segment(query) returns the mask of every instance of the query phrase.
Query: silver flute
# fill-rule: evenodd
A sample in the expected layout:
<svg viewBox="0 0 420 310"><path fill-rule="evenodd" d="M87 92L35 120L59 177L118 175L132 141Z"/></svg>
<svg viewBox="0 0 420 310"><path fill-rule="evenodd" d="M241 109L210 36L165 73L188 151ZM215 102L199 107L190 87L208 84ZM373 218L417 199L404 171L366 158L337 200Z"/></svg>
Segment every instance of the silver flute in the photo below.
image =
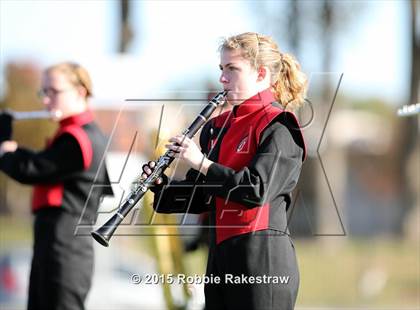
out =
<svg viewBox="0 0 420 310"><path fill-rule="evenodd" d="M398 116L403 117L408 116L415 115L420 113L420 103L414 103L416 104L406 105L405 105L398 109L397 114Z"/></svg>
<svg viewBox="0 0 420 310"><path fill-rule="evenodd" d="M52 117L51 113L49 111L45 110L25 111L16 111L8 109L6 109L0 112L0 113L4 111L6 113L10 114L13 118L15 120L22 120L41 119L48 119Z"/></svg>

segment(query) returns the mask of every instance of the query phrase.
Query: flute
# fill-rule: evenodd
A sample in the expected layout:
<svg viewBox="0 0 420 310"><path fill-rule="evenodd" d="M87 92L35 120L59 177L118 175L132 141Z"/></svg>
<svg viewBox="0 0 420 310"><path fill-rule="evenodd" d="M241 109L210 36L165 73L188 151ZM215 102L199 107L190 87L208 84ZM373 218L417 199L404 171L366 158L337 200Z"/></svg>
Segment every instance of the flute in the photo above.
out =
<svg viewBox="0 0 420 310"><path fill-rule="evenodd" d="M415 103L417 104L405 105L397 110L397 114L398 116L403 117L408 116L415 115L420 113L420 103Z"/></svg>
<svg viewBox="0 0 420 310"><path fill-rule="evenodd" d="M102 226L95 231L91 232L92 237L99 243L104 246L108 247L110 239L119 225L130 211L145 194L150 187L154 185L155 181L161 176L174 159L172 150L167 150L164 155L160 156L152 173L145 179L140 181L126 199L119 207L116 213ZM189 127L181 133L189 138L192 138L196 133L207 121L216 108L224 101L228 91L224 91L217 94L206 106L200 113Z"/></svg>
<svg viewBox="0 0 420 310"><path fill-rule="evenodd" d="M52 117L51 113L50 112L46 110L26 111L15 111L7 109L3 111L9 114L13 117L13 120L22 120L41 119L48 119Z"/></svg>

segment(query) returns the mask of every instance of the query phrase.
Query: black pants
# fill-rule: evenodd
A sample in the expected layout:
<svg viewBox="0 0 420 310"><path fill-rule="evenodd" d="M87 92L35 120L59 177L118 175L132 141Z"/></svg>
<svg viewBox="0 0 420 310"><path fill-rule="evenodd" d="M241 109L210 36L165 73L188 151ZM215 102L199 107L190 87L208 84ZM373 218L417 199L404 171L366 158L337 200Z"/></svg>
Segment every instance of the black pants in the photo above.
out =
<svg viewBox="0 0 420 310"><path fill-rule="evenodd" d="M68 310L72 309L77 310L84 309L84 302L90 288L93 269L93 247L91 238L87 236L74 236L75 228L79 219L76 216L69 214L58 208L49 208L38 211L35 217L34 232L34 250L30 277L28 307L29 310Z"/></svg>
<svg viewBox="0 0 420 310"><path fill-rule="evenodd" d="M288 235L271 230L264 230L231 238L210 249L206 274L213 277L218 276L221 280L221 284L206 284L205 291L206 310L231 310L235 309L276 310L285 310L294 309L299 285L299 275L294 247ZM253 281L254 283L247 283Z"/></svg>

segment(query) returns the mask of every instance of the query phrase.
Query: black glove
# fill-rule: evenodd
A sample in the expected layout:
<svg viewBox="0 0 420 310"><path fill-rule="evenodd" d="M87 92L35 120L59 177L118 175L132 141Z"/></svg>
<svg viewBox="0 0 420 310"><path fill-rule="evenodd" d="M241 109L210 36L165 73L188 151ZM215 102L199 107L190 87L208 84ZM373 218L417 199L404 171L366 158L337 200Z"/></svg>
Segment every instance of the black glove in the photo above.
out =
<svg viewBox="0 0 420 310"><path fill-rule="evenodd" d="M12 115L6 112L0 112L0 143L4 142L2 141L10 140L12 136L12 123L13 119Z"/></svg>

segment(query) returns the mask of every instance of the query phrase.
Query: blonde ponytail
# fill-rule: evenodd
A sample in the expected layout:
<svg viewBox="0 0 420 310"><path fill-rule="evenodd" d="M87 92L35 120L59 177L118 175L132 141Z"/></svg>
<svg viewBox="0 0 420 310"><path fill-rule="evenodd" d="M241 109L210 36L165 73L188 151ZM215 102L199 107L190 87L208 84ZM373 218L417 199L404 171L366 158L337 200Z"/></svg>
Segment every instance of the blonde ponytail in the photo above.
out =
<svg viewBox="0 0 420 310"><path fill-rule="evenodd" d="M293 111L299 108L303 103L306 95L307 87L307 79L305 74L300 70L300 66L295 57L289 54L284 53L280 55L281 69L278 71L278 75L273 85L273 91L278 102L288 111Z"/></svg>

